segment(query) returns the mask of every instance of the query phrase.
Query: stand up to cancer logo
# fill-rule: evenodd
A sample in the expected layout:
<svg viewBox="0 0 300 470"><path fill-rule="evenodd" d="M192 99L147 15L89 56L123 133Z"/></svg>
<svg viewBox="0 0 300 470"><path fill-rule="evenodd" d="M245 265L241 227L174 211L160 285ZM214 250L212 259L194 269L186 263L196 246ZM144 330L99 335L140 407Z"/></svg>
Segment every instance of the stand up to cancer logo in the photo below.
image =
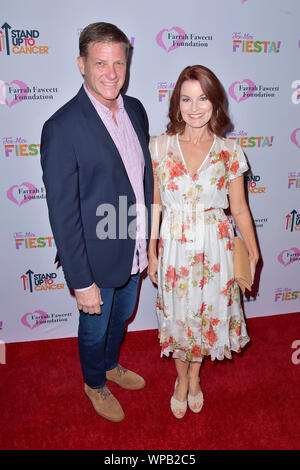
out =
<svg viewBox="0 0 300 470"><path fill-rule="evenodd" d="M44 54L49 54L49 45L39 45L40 32L36 29L24 29L18 28L14 29L6 22L1 26L0 33L0 51L8 56L12 54L20 55L27 54L31 55Z"/></svg>

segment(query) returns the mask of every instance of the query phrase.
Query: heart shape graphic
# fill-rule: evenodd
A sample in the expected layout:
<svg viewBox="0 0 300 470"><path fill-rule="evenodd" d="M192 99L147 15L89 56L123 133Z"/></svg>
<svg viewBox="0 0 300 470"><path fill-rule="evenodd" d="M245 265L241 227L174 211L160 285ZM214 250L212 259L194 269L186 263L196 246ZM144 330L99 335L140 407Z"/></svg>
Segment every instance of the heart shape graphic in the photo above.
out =
<svg viewBox="0 0 300 470"><path fill-rule="evenodd" d="M21 319L21 323L25 326L31 329L35 329L36 328L42 324L45 323L48 316L47 313L41 310L36 310L33 312L29 312L24 315ZM32 318L36 313L39 317L38 321L37 321L33 318Z"/></svg>
<svg viewBox="0 0 300 470"><path fill-rule="evenodd" d="M157 34L156 39L157 44L162 48L168 53L174 50L180 46L184 41L186 34L181 28L177 26L173 26L173 27L169 29L165 28L163 29ZM167 48L163 40L163 35L165 32L169 32L173 30L182 38L177 39L175 43L167 49Z"/></svg>
<svg viewBox="0 0 300 470"><path fill-rule="evenodd" d="M23 99L28 93L28 86L23 82L18 80L14 80L10 83L6 82L1 82L0 85L0 103L5 104L9 107L11 107L16 104L20 103ZM12 85L12 84L16 84L21 91L20 92L11 102L8 101L6 97L6 87Z"/></svg>
<svg viewBox="0 0 300 470"><path fill-rule="evenodd" d="M285 266L286 266L300 259L300 251L298 248L294 247L288 250L284 250L280 253L278 257L278 261Z"/></svg>
<svg viewBox="0 0 300 470"><path fill-rule="evenodd" d="M248 79L244 79L241 81L236 81L231 84L229 88L229 94L233 99L239 103L247 99L252 96L254 92L255 86L254 82ZM242 83L246 83L248 87L252 87L251 88L250 90L247 90L247 94L239 98L237 97L235 92L235 88L237 85L241 85Z"/></svg>
<svg viewBox="0 0 300 470"><path fill-rule="evenodd" d="M299 148L300 148L300 144L297 139L297 134L300 130L300 128L296 128L298 129L295 129L292 133L290 137L291 141Z"/></svg>
<svg viewBox="0 0 300 470"><path fill-rule="evenodd" d="M24 187L32 191L33 191L37 190L35 186L28 182L24 182L20 185L14 185L8 189L7 194L8 199L13 202L17 204L19 207L28 202L31 200L30 195L30 193L24 197L20 196L22 197L16 198L16 196L14 193L14 189Z"/></svg>

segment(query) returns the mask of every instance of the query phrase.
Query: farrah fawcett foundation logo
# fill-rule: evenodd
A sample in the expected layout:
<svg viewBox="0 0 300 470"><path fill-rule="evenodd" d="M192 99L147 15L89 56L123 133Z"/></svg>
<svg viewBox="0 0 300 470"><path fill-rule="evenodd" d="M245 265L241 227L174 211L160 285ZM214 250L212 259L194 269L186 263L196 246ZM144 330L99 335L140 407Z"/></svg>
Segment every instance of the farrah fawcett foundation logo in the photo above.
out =
<svg viewBox="0 0 300 470"><path fill-rule="evenodd" d="M15 105L23 101L30 101L37 102L44 101L53 100L55 96L58 92L58 88L54 87L48 87L33 85L35 86L29 86L21 80L15 80L17 79L7 82L0 80L0 104L6 105L10 108Z"/></svg>
<svg viewBox="0 0 300 470"><path fill-rule="evenodd" d="M54 327L52 326L60 326L56 323L63 323L68 322L72 317L72 312L64 313L48 313L42 310L38 309L32 312L28 312L24 314L21 318L21 323L26 327L32 330L36 328L43 326L42 325Z"/></svg>
<svg viewBox="0 0 300 470"><path fill-rule="evenodd" d="M36 188L32 183L28 182L24 182L19 185L14 185L9 188L7 192L7 197L10 201L14 203L20 207L34 199L46 199L46 191L44 187Z"/></svg>
<svg viewBox="0 0 300 470"><path fill-rule="evenodd" d="M247 78L240 81L236 81L231 84L228 91L230 96L239 103L244 101L250 98L272 98L276 97L278 92L280 91L279 86L258 84L259 85L255 84L252 80Z"/></svg>
<svg viewBox="0 0 300 470"><path fill-rule="evenodd" d="M175 50L179 48L194 47L208 47L213 38L211 34L207 34L196 32L190 32L186 33L180 26L174 26L169 29L167 28L162 29L156 36L156 43L163 49L168 53Z"/></svg>

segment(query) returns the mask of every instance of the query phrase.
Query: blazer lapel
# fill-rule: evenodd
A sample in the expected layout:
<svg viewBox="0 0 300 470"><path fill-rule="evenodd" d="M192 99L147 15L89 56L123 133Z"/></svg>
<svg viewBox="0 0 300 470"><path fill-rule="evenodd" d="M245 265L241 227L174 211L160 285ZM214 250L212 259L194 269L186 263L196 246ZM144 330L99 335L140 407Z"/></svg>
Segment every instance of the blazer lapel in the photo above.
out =
<svg viewBox="0 0 300 470"><path fill-rule="evenodd" d="M147 149L147 145L146 145L144 133L139 120L137 116L137 114L129 105L128 107L128 103L124 100L124 106L127 113L136 133L144 154L145 156L145 146Z"/></svg>
<svg viewBox="0 0 300 470"><path fill-rule="evenodd" d="M152 173L152 167L148 144L142 124L136 112L128 103L125 96L124 102L124 106L127 113L130 119L136 133L141 146L144 157L145 165L145 177L147 178L151 177Z"/></svg>
<svg viewBox="0 0 300 470"><path fill-rule="evenodd" d="M93 133L98 142L99 150L105 141L105 146L106 146L116 160L116 162L120 164L129 183L131 187L131 185L126 169L120 154L111 136L99 115L90 100L82 86L77 96L78 96L84 116L88 120L89 128Z"/></svg>

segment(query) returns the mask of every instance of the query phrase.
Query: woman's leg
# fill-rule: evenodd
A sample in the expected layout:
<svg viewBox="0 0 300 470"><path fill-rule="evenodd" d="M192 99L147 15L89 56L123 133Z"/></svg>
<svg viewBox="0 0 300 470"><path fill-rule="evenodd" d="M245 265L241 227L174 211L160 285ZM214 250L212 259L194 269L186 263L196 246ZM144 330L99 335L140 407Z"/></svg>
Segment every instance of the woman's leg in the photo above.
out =
<svg viewBox="0 0 300 470"><path fill-rule="evenodd" d="M189 361L185 361L185 362L179 359L175 358L175 364L178 376L178 384L174 393L174 397L179 401L185 401L187 398L188 386L189 382L188 369L189 371L190 362Z"/></svg>
<svg viewBox="0 0 300 470"><path fill-rule="evenodd" d="M200 391L200 386L199 382L200 380L199 375L200 377L200 370L202 362L202 361L194 361L190 363L190 365L188 373L188 384L189 392L191 396L196 396Z"/></svg>
<svg viewBox="0 0 300 470"><path fill-rule="evenodd" d="M204 400L202 391L200 387L200 371L202 360L195 362L191 362L189 370L188 403L190 409L195 413L199 413L202 409Z"/></svg>

